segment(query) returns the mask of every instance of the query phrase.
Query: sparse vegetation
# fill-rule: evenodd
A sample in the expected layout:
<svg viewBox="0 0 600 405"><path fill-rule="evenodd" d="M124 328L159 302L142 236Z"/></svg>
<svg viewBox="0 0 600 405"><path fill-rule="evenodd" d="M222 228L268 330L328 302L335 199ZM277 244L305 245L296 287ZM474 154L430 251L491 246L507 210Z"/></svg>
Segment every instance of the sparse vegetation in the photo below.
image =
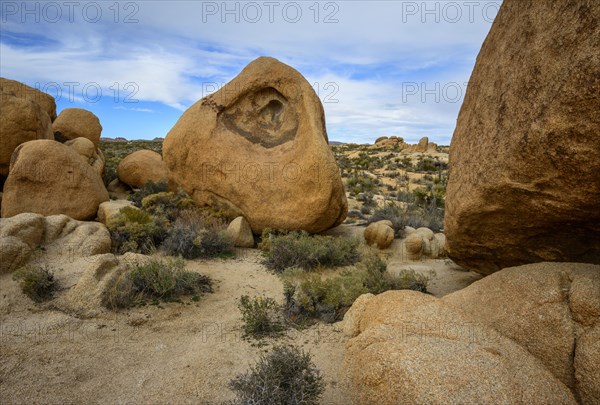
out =
<svg viewBox="0 0 600 405"><path fill-rule="evenodd" d="M128 308L132 306L144 304L148 300L157 300L170 301L175 300L182 296L189 295L194 296L212 291L212 282L209 277L197 273L184 270L184 262L180 258L164 262L156 259L151 259L146 263L129 266L126 270L115 276L108 284L103 295L103 305L110 309Z"/></svg>
<svg viewBox="0 0 600 405"><path fill-rule="evenodd" d="M156 217L142 210L136 209L132 207L123 207L118 216L107 225L110 232L112 241L112 249L114 253L121 254L128 252L149 253L155 250L167 236L168 232L167 228L168 222L164 219L160 217Z"/></svg>
<svg viewBox="0 0 600 405"><path fill-rule="evenodd" d="M142 208L142 201L147 197L151 195L166 192L168 191L168 182L164 180L163 181L155 182L150 181L146 183L138 190L129 196L129 198L137 208Z"/></svg>
<svg viewBox="0 0 600 405"><path fill-rule="evenodd" d="M348 309L359 296L366 293L378 294L390 290L408 289L425 292L429 281L432 275L424 275L411 270L403 270L397 276L388 272L386 262L377 255L369 255L359 264L355 270L346 270L335 276L325 277L319 274L306 274L297 270L289 270L284 273L284 295L286 300L285 311L288 318L294 322L301 323L309 319L317 319L329 323L341 320Z"/></svg>
<svg viewBox="0 0 600 405"><path fill-rule="evenodd" d="M360 258L358 250L359 243L357 239L316 235L312 236L305 232L292 232L284 235L274 236L270 239L270 249L266 254L265 265L270 269L276 272L281 272L288 268L300 268L306 271L313 270L319 267L334 267L350 265L357 262Z"/></svg>
<svg viewBox="0 0 600 405"><path fill-rule="evenodd" d="M317 405L325 389L325 383L321 374L312 361L310 355L293 346L276 346L267 354L262 355L257 364L253 365L248 372L238 375L230 382L229 387L236 393L236 400L232 403L242 405L256 404L267 405Z"/></svg>
<svg viewBox="0 0 600 405"><path fill-rule="evenodd" d="M238 307L242 315L243 324L243 328L246 335L258 338L268 336L276 336L285 330L285 323L282 314L282 308L275 300L269 297L262 297L262 296L251 298L246 295L242 295Z"/></svg>
<svg viewBox="0 0 600 405"><path fill-rule="evenodd" d="M57 283L54 277L54 272L47 266L43 266L27 265L16 271L13 275L13 279L18 281L22 292L35 302L40 303L46 300L51 299L57 287Z"/></svg>
<svg viewBox="0 0 600 405"><path fill-rule="evenodd" d="M177 220L173 223L168 236L164 241L162 247L165 254L173 256L181 256L187 259L203 258L226 257L233 255L233 242L230 236L226 232L226 223L201 211L190 210L192 211L184 211Z"/></svg>

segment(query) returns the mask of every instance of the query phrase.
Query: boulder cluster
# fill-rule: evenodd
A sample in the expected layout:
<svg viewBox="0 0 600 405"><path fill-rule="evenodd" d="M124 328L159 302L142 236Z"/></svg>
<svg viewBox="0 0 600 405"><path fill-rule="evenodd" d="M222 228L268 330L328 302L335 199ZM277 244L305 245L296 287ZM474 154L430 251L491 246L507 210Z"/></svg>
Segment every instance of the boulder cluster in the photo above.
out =
<svg viewBox="0 0 600 405"><path fill-rule="evenodd" d="M370 147L373 149L390 149L400 151L407 153L433 153L437 152L438 144L429 141L428 137L424 137L419 140L418 144L412 145L405 142L403 138L395 136L384 136L376 139L375 143Z"/></svg>

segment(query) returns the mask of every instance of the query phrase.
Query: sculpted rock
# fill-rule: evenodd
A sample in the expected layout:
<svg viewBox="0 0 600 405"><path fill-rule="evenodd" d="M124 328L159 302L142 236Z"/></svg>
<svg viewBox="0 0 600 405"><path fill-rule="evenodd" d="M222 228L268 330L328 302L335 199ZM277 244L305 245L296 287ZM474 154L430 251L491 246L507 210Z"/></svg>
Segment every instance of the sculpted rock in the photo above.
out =
<svg viewBox="0 0 600 405"><path fill-rule="evenodd" d="M372 223L366 228L364 232L364 236L365 240L368 245L376 244L379 249L386 249L390 247L394 239L394 229L390 226L391 222L389 221L380 221L378 222Z"/></svg>
<svg viewBox="0 0 600 405"><path fill-rule="evenodd" d="M19 146L13 154L11 162L10 173L5 183L2 206L2 217L8 217L27 212L45 215L64 214L74 219L83 220L95 218L100 203L109 199L108 195L98 171L84 161L79 153L73 148L55 141L47 140L36 140L27 142Z"/></svg>
<svg viewBox="0 0 600 405"><path fill-rule="evenodd" d="M487 275L505 267L543 261L600 262L600 160L597 155L600 148L600 28L600 4L596 2L574 1L557 8L551 2L505 0L478 57L460 113L450 149L450 175L447 189L445 226L448 255L462 266Z"/></svg>
<svg viewBox="0 0 600 405"><path fill-rule="evenodd" d="M445 302L468 313L471 319L477 322L489 325L505 336L518 343L543 362L547 369L570 388L574 389L576 381L576 367L573 363L575 348L579 346L578 337L580 333L595 325L600 325L600 265L569 263L538 263L505 269L482 279L469 287L451 294L443 298ZM580 378L587 381L592 378L583 366ZM600 392L600 384L594 388ZM583 386L590 387L589 382Z"/></svg>
<svg viewBox="0 0 600 405"><path fill-rule="evenodd" d="M121 161L117 168L117 176L121 182L135 188L140 188L146 183L150 181L155 182L166 181L168 178L168 172L160 154L150 150L140 150L130 154Z"/></svg>
<svg viewBox="0 0 600 405"><path fill-rule="evenodd" d="M344 331L359 333L346 344L345 367L349 376L351 394L358 404L379 404L383 405L441 403L524 403L577 404L575 398L566 386L548 371L540 361L516 343L500 334L490 327L473 321L469 316L447 304L441 299L413 291L389 291L360 302L358 313L350 309L351 325L344 325Z"/></svg>
<svg viewBox="0 0 600 405"><path fill-rule="evenodd" d="M322 104L309 83L294 69L272 58L261 57L251 63L235 78L220 90L199 101L186 111L168 134L163 144L164 158L173 180L187 191L199 205L217 206L228 211L230 215L243 216L247 219L254 233L260 233L264 228L302 230L316 233L337 225L344 220L347 212L347 202L338 168L328 145Z"/></svg>
<svg viewBox="0 0 600 405"><path fill-rule="evenodd" d="M236 247L248 247L250 248L254 246L254 239L252 231L247 221L242 217L237 217L228 225L227 231L233 240Z"/></svg>
<svg viewBox="0 0 600 405"><path fill-rule="evenodd" d="M21 144L28 141L39 139L54 139L52 129L51 117L56 117L56 107L53 97L16 81L0 78L0 176L4 177L8 175L11 156L14 150Z"/></svg>
<svg viewBox="0 0 600 405"><path fill-rule="evenodd" d="M64 215L57 215L45 217L39 214L25 213L13 217L0 219L0 273L13 271L24 265L30 260L40 260L51 263L55 262L68 261L75 257L85 257L96 254L109 252L111 248L110 234L104 225L94 222L82 222L74 220ZM35 253L39 246L43 248Z"/></svg>
<svg viewBox="0 0 600 405"><path fill-rule="evenodd" d="M92 142L97 149L102 131L103 129L97 116L88 110L77 108L67 108L62 110L52 125L54 133L55 139L62 142L80 137L86 138Z"/></svg>
<svg viewBox="0 0 600 405"><path fill-rule="evenodd" d="M585 331L578 340L575 352L574 365L576 376L577 389L583 404L596 404L600 403L600 324L596 324L596 326Z"/></svg>

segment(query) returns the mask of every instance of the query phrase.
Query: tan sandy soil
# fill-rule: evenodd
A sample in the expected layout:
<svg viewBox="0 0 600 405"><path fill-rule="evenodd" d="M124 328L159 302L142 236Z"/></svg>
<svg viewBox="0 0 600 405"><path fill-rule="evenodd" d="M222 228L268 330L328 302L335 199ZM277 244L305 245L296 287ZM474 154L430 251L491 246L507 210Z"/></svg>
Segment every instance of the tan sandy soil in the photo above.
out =
<svg viewBox="0 0 600 405"><path fill-rule="evenodd" d="M262 352L271 348L273 343L287 343L299 345L312 353L314 361L324 375L327 385L322 404L344 405L351 404L340 373L346 339L342 334L340 324L328 325L320 323L302 331L289 331L285 337L267 341L265 346L260 347L242 338L240 313L237 308L237 301L241 295L265 295L282 301L282 284L278 277L265 270L258 250L239 250L238 259L209 261L187 261L187 268L210 276L216 283L214 293L203 296L198 303L185 298L184 303L166 303L114 313L108 312L96 318L80 319L51 308L51 303L37 306L21 293L17 284L8 273L0 277L0 402L4 404L73 403L151 404L220 403L233 397L226 384L237 374L247 370ZM391 272L408 266L418 271L436 270L437 275L431 284L431 291L438 296L469 285L476 277L440 260L406 264L398 255L391 255L389 265ZM66 272L76 271L66 261L59 266ZM362 228L350 227L341 232L359 234Z"/></svg>

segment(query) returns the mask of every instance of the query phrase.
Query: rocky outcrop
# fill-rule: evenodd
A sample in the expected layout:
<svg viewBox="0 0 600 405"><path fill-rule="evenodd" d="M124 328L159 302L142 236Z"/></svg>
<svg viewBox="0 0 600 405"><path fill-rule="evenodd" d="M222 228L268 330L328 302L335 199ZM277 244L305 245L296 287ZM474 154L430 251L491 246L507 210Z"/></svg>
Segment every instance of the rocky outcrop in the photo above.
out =
<svg viewBox="0 0 600 405"><path fill-rule="evenodd" d="M56 118L56 105L53 97L16 81L0 78L0 134L0 176L4 177L8 175L11 156L14 150L21 144L28 141L39 139L54 139L52 129L52 118Z"/></svg>
<svg viewBox="0 0 600 405"><path fill-rule="evenodd" d="M412 291L391 291L375 296L361 296L344 316L343 331L352 338L347 345L345 363L353 396L359 404L438 403L533 403L596 404L600 390L600 380L598 376L600 308L600 266L569 263L542 263L506 269L440 299Z"/></svg>
<svg viewBox="0 0 600 405"><path fill-rule="evenodd" d="M2 217L9 217L22 213L36 213L44 215L63 214L78 220L95 219L99 204L109 199L108 194L97 168L89 164L76 149L52 140L37 140L23 143L14 151L11 162L10 173L4 186L2 206Z"/></svg>
<svg viewBox="0 0 600 405"><path fill-rule="evenodd" d="M110 200L100 204L98 210L97 217L98 221L108 226L113 219L119 215L121 209L127 207L134 209L139 209L134 206L132 202L128 200Z"/></svg>
<svg viewBox="0 0 600 405"><path fill-rule="evenodd" d="M95 147L93 143L86 138L80 137L69 141L65 141L65 145L69 146L77 151L83 159L83 161L91 166L97 172L100 177L104 176L105 163L105 159L103 154L100 149Z"/></svg>
<svg viewBox="0 0 600 405"><path fill-rule="evenodd" d="M163 155L173 180L188 192L199 205L220 207L233 216L245 216L255 234L259 234L265 228L297 230L320 232L341 223L346 217L347 203L339 171L328 144L323 109L319 99L310 85L296 70L272 58L262 57L251 63L235 78L220 90L199 101L184 113L165 139L163 146Z"/></svg>
<svg viewBox="0 0 600 405"><path fill-rule="evenodd" d="M404 230L406 237L404 240L404 251L408 260L417 261L425 257L426 258L436 259L447 256L445 248L446 242L446 236L442 233L435 233L431 230L429 228L423 227L417 229L407 226Z"/></svg>
<svg viewBox="0 0 600 405"><path fill-rule="evenodd" d="M117 175L119 180L123 183L135 188L140 188L145 184L150 181L154 182L167 181L168 177L168 172L160 154L150 150L138 150L125 157L119 164L117 168Z"/></svg>
<svg viewBox="0 0 600 405"><path fill-rule="evenodd" d="M37 214L24 213L13 217L0 219L0 273L11 272L24 265L31 260L39 260L48 263L54 263L67 262L77 257L85 257L97 254L110 252L111 246L110 234L105 226L99 223L77 221L64 215L44 216Z"/></svg>
<svg viewBox="0 0 600 405"><path fill-rule="evenodd" d="M449 257L462 266L487 275L505 267L544 261L566 261L600 263L600 160L597 155L600 148L600 26L600 6L598 2L580 0L558 5L551 2L505 0L477 59L450 147L450 175L447 189L445 227Z"/></svg>
<svg viewBox="0 0 600 405"><path fill-rule="evenodd" d="M102 129L99 119L95 114L87 110L78 108L67 108L62 110L52 125L55 139L61 142L63 142L81 137L85 138L91 141L97 149L98 147Z"/></svg>

